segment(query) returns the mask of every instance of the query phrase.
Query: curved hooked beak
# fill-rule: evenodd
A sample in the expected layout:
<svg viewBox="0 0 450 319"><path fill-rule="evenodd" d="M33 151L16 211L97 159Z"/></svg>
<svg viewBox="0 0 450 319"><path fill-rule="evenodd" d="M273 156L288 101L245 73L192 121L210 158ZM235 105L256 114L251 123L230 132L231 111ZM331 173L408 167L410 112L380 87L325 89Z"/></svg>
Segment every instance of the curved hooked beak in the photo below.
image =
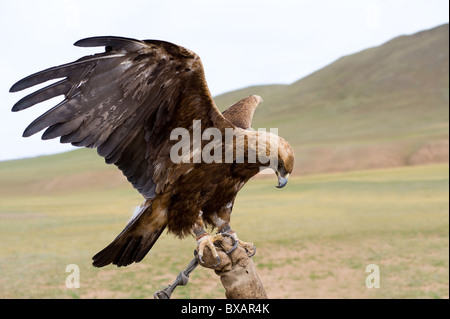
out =
<svg viewBox="0 0 450 319"><path fill-rule="evenodd" d="M287 183L288 182L289 174L287 174L284 176L279 172L277 170L276 174L278 178L278 186L275 187L279 188L283 188Z"/></svg>

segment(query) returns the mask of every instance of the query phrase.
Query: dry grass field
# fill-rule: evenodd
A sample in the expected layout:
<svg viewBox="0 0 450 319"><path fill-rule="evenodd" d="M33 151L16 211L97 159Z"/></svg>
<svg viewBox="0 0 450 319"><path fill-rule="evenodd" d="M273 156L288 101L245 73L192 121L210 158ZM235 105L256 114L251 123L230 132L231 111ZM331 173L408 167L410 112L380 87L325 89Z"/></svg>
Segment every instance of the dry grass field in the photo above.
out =
<svg viewBox="0 0 450 319"><path fill-rule="evenodd" d="M253 241L259 250L253 260L270 298L448 298L449 280L449 166L444 164L307 176L294 176L283 190L275 189L276 178L258 178L249 182L239 195L235 206L232 225L243 240ZM91 256L108 244L123 228L133 209L142 199L113 167L106 166L92 151L81 150L54 156L0 163L0 292L0 298L152 298L153 293L171 282L192 258L196 242L189 238L182 241L164 234L149 254L141 263L122 268L113 266L97 269L91 266ZM173 298L224 298L224 289L212 271L200 267L194 271L188 285L175 290ZM70 289L65 286L67 264L77 264L80 268L80 289ZM367 264L377 264L380 269L380 288L367 289L365 285Z"/></svg>

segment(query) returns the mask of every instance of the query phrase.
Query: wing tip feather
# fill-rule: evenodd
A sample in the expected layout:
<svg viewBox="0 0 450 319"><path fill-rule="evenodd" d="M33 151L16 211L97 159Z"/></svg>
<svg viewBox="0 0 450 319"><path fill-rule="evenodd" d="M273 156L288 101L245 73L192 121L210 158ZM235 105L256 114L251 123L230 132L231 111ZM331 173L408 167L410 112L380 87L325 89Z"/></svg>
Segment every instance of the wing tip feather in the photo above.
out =
<svg viewBox="0 0 450 319"><path fill-rule="evenodd" d="M13 93L18 92L26 88L24 85L24 79L18 81L14 84L13 84L9 90L9 93Z"/></svg>
<svg viewBox="0 0 450 319"><path fill-rule="evenodd" d="M78 40L74 44L74 46L81 47L85 47L114 46L112 47L123 45L126 43L138 45L141 46L146 44L139 40L131 38L116 36L96 36L94 37L90 37Z"/></svg>

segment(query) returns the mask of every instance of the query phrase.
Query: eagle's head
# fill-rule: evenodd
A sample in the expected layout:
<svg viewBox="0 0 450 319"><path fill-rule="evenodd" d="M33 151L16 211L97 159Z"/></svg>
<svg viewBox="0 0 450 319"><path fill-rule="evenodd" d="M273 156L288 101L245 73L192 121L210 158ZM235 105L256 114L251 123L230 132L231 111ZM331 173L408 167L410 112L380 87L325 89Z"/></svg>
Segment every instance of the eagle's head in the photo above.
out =
<svg viewBox="0 0 450 319"><path fill-rule="evenodd" d="M278 143L277 166L274 170L278 178L278 184L277 188L282 188L287 184L289 176L292 172L294 165L294 152L292 148L288 142L282 138L278 136Z"/></svg>
<svg viewBox="0 0 450 319"><path fill-rule="evenodd" d="M270 132L266 132L262 131L255 134L263 134L265 139L266 143L260 144L258 142L258 147L265 147L265 152L267 161L266 164L262 164L261 168L271 168L276 174L278 178L278 183L277 188L282 188L287 184L289 176L292 173L294 165L294 152L292 148L288 142L284 139L276 134Z"/></svg>

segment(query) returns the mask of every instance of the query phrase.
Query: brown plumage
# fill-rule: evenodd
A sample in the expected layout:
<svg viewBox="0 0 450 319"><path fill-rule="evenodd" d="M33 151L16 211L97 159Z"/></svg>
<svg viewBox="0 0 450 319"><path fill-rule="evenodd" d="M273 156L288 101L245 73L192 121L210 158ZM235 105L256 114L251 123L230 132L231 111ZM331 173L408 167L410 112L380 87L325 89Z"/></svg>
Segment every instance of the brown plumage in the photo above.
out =
<svg viewBox="0 0 450 319"><path fill-rule="evenodd" d="M203 67L199 57L191 51L168 42L153 40L139 40L110 36L89 38L78 41L74 45L84 47L105 46L105 52L82 58L74 62L48 69L29 76L19 81L10 88L13 93L52 79L63 79L25 97L15 104L12 110L18 111L59 95L64 95L64 100L31 123L24 132L25 138L45 129L42 139L60 138L61 142L97 149L99 155L105 158L106 163L114 164L121 170L128 180L146 199L125 228L110 245L93 257L95 266L101 267L111 263L122 266L142 260L165 229L181 238L189 234L201 210L204 222L214 226L213 216L220 216L231 211L236 194L251 177L258 173L261 166L269 166L271 163L241 163L233 152L233 163L198 163L193 160L196 150L191 141L192 152L188 163L174 163L170 157L171 148L179 141L168 138L174 128L183 128L193 134L193 120L200 120L202 133L206 128L215 128L225 136L225 129L233 129L237 136L257 137L263 135L268 139L267 150L273 142L278 142L277 167L272 167L284 184L293 167L293 149L282 139L269 134L250 130L252 117L255 109L262 99L257 96L250 96L236 103L222 114L215 105L206 83ZM237 138L232 147L244 142L245 158L250 150L258 147L245 139L239 142ZM223 154L229 150L223 142L221 148ZM210 141L201 142L199 152Z"/></svg>
<svg viewBox="0 0 450 319"><path fill-rule="evenodd" d="M252 95L237 102L228 108L222 113L224 117L228 119L232 124L243 129L250 129L251 127L253 115L257 106L262 102L262 98L256 95Z"/></svg>

